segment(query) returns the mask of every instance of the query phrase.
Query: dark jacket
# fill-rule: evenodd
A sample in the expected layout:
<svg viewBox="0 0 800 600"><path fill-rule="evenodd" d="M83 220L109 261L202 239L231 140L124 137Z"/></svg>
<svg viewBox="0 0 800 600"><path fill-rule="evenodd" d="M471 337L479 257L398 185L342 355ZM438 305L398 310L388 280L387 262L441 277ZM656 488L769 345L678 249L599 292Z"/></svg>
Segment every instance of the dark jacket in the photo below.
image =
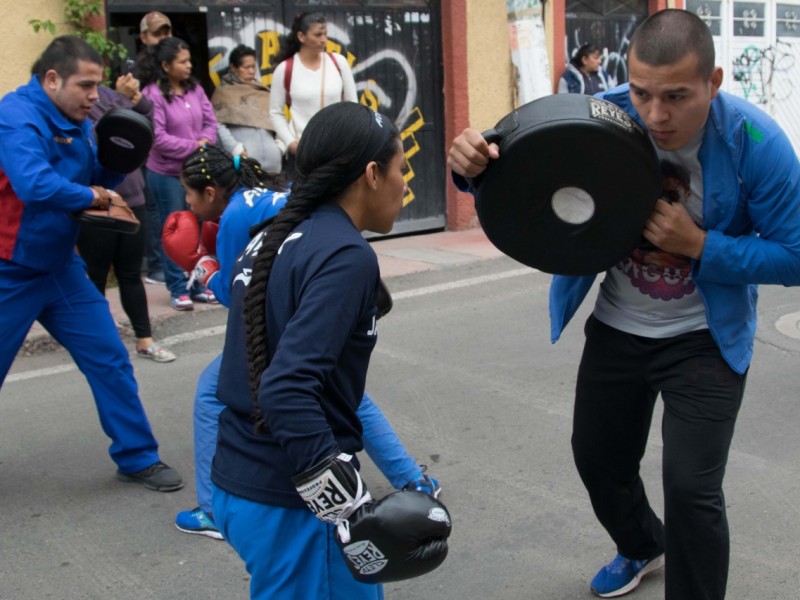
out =
<svg viewBox="0 0 800 600"><path fill-rule="evenodd" d="M242 304L252 272L252 257L260 246L261 234L253 239L235 267L231 292L231 301L217 395L226 408L220 414L218 442L212 470L212 481L219 487L246 499L273 505L303 507L303 502L290 479L330 456L342 452L354 454L362 449L362 427L356 412L363 396L369 359L377 339L375 295L379 274L376 254L340 207L324 204L294 230L286 240L275 259L268 286L267 313L267 343L271 361L260 380L258 403L270 433L255 433L252 416L253 404L249 385Z"/></svg>

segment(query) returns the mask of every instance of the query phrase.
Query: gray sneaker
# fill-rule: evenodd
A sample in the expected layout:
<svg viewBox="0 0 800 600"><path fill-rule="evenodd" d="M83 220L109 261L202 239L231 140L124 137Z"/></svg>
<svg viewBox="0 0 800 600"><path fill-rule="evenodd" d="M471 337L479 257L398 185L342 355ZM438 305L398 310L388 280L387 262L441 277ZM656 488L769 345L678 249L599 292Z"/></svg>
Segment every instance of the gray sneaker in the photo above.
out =
<svg viewBox="0 0 800 600"><path fill-rule="evenodd" d="M123 473L117 470L117 478L122 481L139 483L148 489L163 492L169 492L181 489L185 485L179 473L174 469L159 461L147 468L135 473Z"/></svg>
<svg viewBox="0 0 800 600"><path fill-rule="evenodd" d="M144 349L137 349L136 352L139 357L150 359L158 363L164 363L176 360L176 355L166 348L157 343L153 343L148 347Z"/></svg>

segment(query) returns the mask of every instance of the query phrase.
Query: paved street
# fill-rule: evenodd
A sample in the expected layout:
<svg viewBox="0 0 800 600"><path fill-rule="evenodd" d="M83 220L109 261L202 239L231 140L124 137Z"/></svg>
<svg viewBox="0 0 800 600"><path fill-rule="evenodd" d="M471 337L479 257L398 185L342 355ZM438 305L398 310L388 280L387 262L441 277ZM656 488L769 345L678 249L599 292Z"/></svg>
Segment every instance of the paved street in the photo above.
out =
<svg viewBox="0 0 800 600"><path fill-rule="evenodd" d="M547 289L550 277L489 255L471 260L445 262L436 269L391 273L387 282L396 300L393 312L382 322L367 387L411 451L444 484L442 497L455 521L449 556L441 568L425 577L385 586L390 600L452 599L559 600L591 598L586 582L615 551L596 522L572 462L569 444L574 376L582 344L582 324L590 307L584 307L559 344L551 346L547 332ZM116 481L86 384L63 350L19 358L0 394L0 557L0 600L105 600L246 598L248 582L242 563L225 543L179 533L171 523L177 511L195 506L192 473L191 405L197 374L221 349L225 310L215 308L163 321L156 331L180 357L164 366L133 358L144 401L160 443L163 459L183 472L188 485L177 493L161 494ZM733 540L728 598L735 600L794 600L797 596L797 540L800 533L800 438L797 434L800 338L800 290L762 287L760 331L745 400L729 463L726 491ZM655 424L643 467L653 505L660 507L660 434ZM647 579L631 598L650 600L663 598L663 577L659 574ZM384 495L390 488L370 462L363 471L372 491Z"/></svg>

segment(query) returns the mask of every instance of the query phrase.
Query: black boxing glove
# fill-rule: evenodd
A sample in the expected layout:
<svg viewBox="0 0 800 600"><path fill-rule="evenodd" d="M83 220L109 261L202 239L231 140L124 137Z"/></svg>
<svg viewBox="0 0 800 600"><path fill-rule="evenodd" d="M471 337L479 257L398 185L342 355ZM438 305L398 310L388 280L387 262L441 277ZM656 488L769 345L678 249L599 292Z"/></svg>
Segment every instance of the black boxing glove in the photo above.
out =
<svg viewBox="0 0 800 600"><path fill-rule="evenodd" d="M376 290L376 303L377 309L376 320L381 318L390 312L393 306L393 302L391 294L382 279L379 278Z"/></svg>
<svg viewBox="0 0 800 600"><path fill-rule="evenodd" d="M448 553L447 539L451 532L452 527L449 513L442 503L428 494L415 491L397 491L376 502L372 502L362 506L337 528L336 539L353 577L358 581L371 584L383 583L417 577L433 570L443 563Z"/></svg>
<svg viewBox="0 0 800 600"><path fill-rule="evenodd" d="M352 463L352 455L342 453L328 457L313 467L297 475L292 478L295 488L310 510L323 522L339 525L361 506L373 500L358 471Z"/></svg>

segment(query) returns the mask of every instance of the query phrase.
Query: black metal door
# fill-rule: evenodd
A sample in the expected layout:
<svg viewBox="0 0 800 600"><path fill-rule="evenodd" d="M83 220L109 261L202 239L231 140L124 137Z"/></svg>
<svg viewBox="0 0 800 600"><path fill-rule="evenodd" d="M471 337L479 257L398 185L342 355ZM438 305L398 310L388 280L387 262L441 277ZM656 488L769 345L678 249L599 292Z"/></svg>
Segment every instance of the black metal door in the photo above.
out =
<svg viewBox="0 0 800 600"><path fill-rule="evenodd" d="M300 11L321 12L327 18L330 49L346 56L352 66L361 102L393 119L401 132L408 165L407 183L409 190L393 233L404 233L443 228L446 222L444 128L442 91L443 87L439 1L425 0L321 0L317 2L296 2L280 0L232 4L227 0L160 0L157 9L169 15L177 32L183 22L203 14L207 32L209 80L214 85L226 70L228 54L232 48L241 43L254 47L259 57L258 64L263 81L270 84L281 37L289 32L293 16ZM149 1L106 0L112 25L123 25L121 38L133 39L130 25L148 11L156 8Z"/></svg>
<svg viewBox="0 0 800 600"><path fill-rule="evenodd" d="M591 43L602 49L603 54L603 66L618 83L628 82L627 57L630 37L635 29L648 16L648 0L567 0L565 6L566 56L568 60L581 44Z"/></svg>

